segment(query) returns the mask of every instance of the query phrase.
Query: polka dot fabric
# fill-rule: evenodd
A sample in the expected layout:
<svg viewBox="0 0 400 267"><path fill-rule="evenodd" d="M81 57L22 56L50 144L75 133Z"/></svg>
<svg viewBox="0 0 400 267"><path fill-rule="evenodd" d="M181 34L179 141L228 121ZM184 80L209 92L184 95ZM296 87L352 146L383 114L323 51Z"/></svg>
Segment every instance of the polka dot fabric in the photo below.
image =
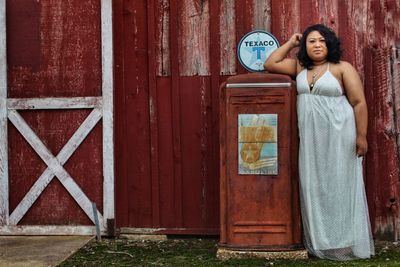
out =
<svg viewBox="0 0 400 267"><path fill-rule="evenodd" d="M338 81L329 70L329 64L328 69L316 82L312 91L308 85L306 68L297 75L297 86L298 96L297 101L298 123L300 140L299 161L301 207L304 233L304 244L309 252L317 257L334 260L348 260L360 258L368 258L375 253L371 230L362 172L362 159L356 156L356 129L354 112L346 97L342 93L342 89Z"/></svg>

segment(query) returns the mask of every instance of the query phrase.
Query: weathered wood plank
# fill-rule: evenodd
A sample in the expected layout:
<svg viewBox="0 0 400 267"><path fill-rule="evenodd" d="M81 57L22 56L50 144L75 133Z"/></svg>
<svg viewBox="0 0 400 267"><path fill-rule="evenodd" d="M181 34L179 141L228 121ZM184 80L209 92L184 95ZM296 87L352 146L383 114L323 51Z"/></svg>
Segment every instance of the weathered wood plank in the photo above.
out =
<svg viewBox="0 0 400 267"><path fill-rule="evenodd" d="M95 235L96 231L94 226L49 226L27 226L0 226L0 235Z"/></svg>
<svg viewBox="0 0 400 267"><path fill-rule="evenodd" d="M253 0L253 29L263 30L270 31L271 21L271 0L262 0L264 1L257 0Z"/></svg>
<svg viewBox="0 0 400 267"><path fill-rule="evenodd" d="M125 80L125 63L126 61L124 57L125 52L124 47L125 40L124 29L124 15L123 0L113 0L113 8L114 18L113 23L116 30L114 32L114 47L115 77L114 85L115 93L115 105L114 109L115 119L115 137L114 141L115 149L115 184L116 188L115 193L116 203L129 203L129 196L128 191L126 188L128 184L126 155L127 155L126 137L127 133L125 129L126 121L125 115L126 111L125 99L126 95ZM120 227L122 225L129 225L128 220L128 208L116 206L115 212L116 214L116 227Z"/></svg>
<svg viewBox="0 0 400 267"><path fill-rule="evenodd" d="M148 235L200 235L204 236L205 235L215 236L219 234L219 229L215 228L137 228L121 227L120 230L120 234L127 235L133 235L131 234L137 235L139 234Z"/></svg>
<svg viewBox="0 0 400 267"><path fill-rule="evenodd" d="M101 118L102 114L101 109L95 108L90 114L81 125L61 150L57 156L57 160L59 161L61 165L64 165L87 136L96 125ZM52 172L50 168L47 168L38 179L11 214L9 220L11 225L16 225L22 218L54 177L54 173Z"/></svg>
<svg viewBox="0 0 400 267"><path fill-rule="evenodd" d="M147 7L148 42L149 46L148 58L149 64L148 63L149 82L149 106L150 128L150 146L151 168L152 200L152 218L154 227L160 227L160 205L159 201L160 189L159 173L158 140L159 139L158 132L158 123L157 100L157 74L155 56L156 51L155 40L155 0L149 0Z"/></svg>
<svg viewBox="0 0 400 267"><path fill-rule="evenodd" d="M219 175L218 171L219 161L219 101L219 94L221 59L221 49L211 49L214 47L221 47L221 43L220 34L222 29L220 23L222 0L215 0L210 7L210 41L211 57L210 61L211 67L211 79L210 88L208 94L208 98L204 106L205 112L208 121L206 121L208 128L206 131L207 137L207 147L204 151L206 165L204 169L208 171L205 175L205 196L204 214L206 214L206 219L203 225L214 226L219 226L219 209L213 208L219 201Z"/></svg>
<svg viewBox="0 0 400 267"><path fill-rule="evenodd" d="M113 85L113 38L112 15L112 0L101 0L101 33L102 47L101 51L102 55L102 86L103 108L103 175L104 179L103 184L103 203L104 225L107 226L107 219L115 219L114 204L114 135L113 137L114 128ZM102 220L100 216L98 220ZM86 208L87 203L85 205Z"/></svg>
<svg viewBox="0 0 400 267"><path fill-rule="evenodd" d="M210 75L210 69L209 65L210 59L210 49L209 44L210 40L209 13L209 0L185 0L181 2L181 13L178 15L180 19L179 35L181 41L179 45L181 62L179 72L181 76L206 75Z"/></svg>
<svg viewBox="0 0 400 267"><path fill-rule="evenodd" d="M170 55L170 48L169 43L170 29L169 25L170 15L169 7L170 8L169 0L156 0L155 8L156 16L155 15L156 23L156 32L155 36L156 58L155 58L157 66L157 76L171 76Z"/></svg>
<svg viewBox="0 0 400 267"><path fill-rule="evenodd" d="M337 21L338 17L338 11L340 10L338 0L325 1L317 0L319 1L315 1L315 7L318 15L318 19L319 19L318 23L322 23L331 28L337 33L338 33L338 25ZM367 2L365 1L357 1L360 2ZM342 5L341 8L343 8Z"/></svg>
<svg viewBox="0 0 400 267"><path fill-rule="evenodd" d="M303 31L309 26L313 24L316 24L320 22L320 17L318 5L320 0L299 0L300 8L300 14L305 14L302 16L300 16L300 25L301 31Z"/></svg>
<svg viewBox="0 0 400 267"><path fill-rule="evenodd" d="M8 163L8 154L7 117L7 64L6 33L6 5L5 0L0 0L0 225L7 225L9 217L9 198Z"/></svg>
<svg viewBox="0 0 400 267"><path fill-rule="evenodd" d="M175 163L174 154L173 130L172 119L173 118L171 104L174 100L172 96L171 81L171 77L159 77L157 80L157 99L159 140L159 148L158 153L159 159L158 168L159 166L160 186L160 221L162 227L174 227L176 215L175 201L174 200L176 196L175 183L176 176L174 174L174 167Z"/></svg>
<svg viewBox="0 0 400 267"><path fill-rule="evenodd" d="M182 127L181 132L182 155L191 155L182 158L182 203L183 215L185 226L195 227L196 228L203 224L205 219L205 202L204 204L206 190L204 182L204 176L207 171L202 168L206 168L204 160L204 152L206 144L206 129L202 128L207 126L205 124L206 115L201 113L205 112L202 106L206 100L207 96L206 89L208 87L204 81L209 77L182 77L180 82L181 92L181 100L185 99L181 103L181 123Z"/></svg>
<svg viewBox="0 0 400 267"><path fill-rule="evenodd" d="M398 64L398 55L393 50L400 39L400 3L396 1L369 1L365 11L363 20L357 21L367 25L358 25L357 29L366 27L365 31L359 34L364 36L363 43L354 45L354 50L350 51L355 53L357 68L361 69L365 66L366 97L369 109L369 120L368 139L370 148L367 157L366 171L367 179L367 193L375 238L391 240L399 236L400 213L398 208L400 196L400 185L399 181L400 169L400 152L398 120L399 116L398 105L399 101ZM364 56L366 60L357 59L359 52L365 50ZM354 0L355 7L361 4Z"/></svg>
<svg viewBox="0 0 400 267"><path fill-rule="evenodd" d="M245 21L246 16L245 12L246 10L246 6L245 4L246 0L237 0L239 1L235 1L235 21L234 26L235 24L235 30L236 42L235 47L240 40L243 36L248 30L246 28L246 19ZM234 74L241 74L245 72L246 71L242 66L241 68L240 64L238 60L236 60L236 73Z"/></svg>
<svg viewBox="0 0 400 267"><path fill-rule="evenodd" d="M7 102L8 109L23 110L48 109L77 109L96 108L102 106L102 97L78 97L68 98L65 97L61 98L9 98Z"/></svg>
<svg viewBox="0 0 400 267"><path fill-rule="evenodd" d="M395 119L394 124L395 130L396 128L397 150L398 157L400 160L400 45L397 47L393 47L392 50L392 62L391 60L392 67L391 65L392 73L392 87L393 99L394 119ZM400 161L399 164L400 165Z"/></svg>
<svg viewBox="0 0 400 267"><path fill-rule="evenodd" d="M224 30L219 31L220 45L220 60L221 64L220 71L221 75L232 75L236 74L236 41L237 43L235 32L235 1L227 0L222 0L220 8L219 24L220 24L219 28Z"/></svg>
<svg viewBox="0 0 400 267"><path fill-rule="evenodd" d="M351 1L345 1L341 4L341 8L338 9L339 25L338 30L344 50L343 56L345 60L353 64L358 71L363 82L364 80L364 50L359 48L368 45L368 37L366 33L368 25L371 22L368 18L368 9L369 4L368 1L360 1L355 0Z"/></svg>
<svg viewBox="0 0 400 267"><path fill-rule="evenodd" d="M254 9L253 11L254 5L253 0L236 0L235 3L235 28L236 42L235 47L243 36L254 29L254 20L253 15ZM237 74L241 74L249 72L245 68L241 66L238 60L236 60L236 64Z"/></svg>
<svg viewBox="0 0 400 267"><path fill-rule="evenodd" d="M126 163L126 169L127 181L122 190L127 192L129 199L128 204L119 206L120 209L126 208L128 213L130 227L148 227L152 224L151 179L151 156L149 114L148 66L147 7L147 0L137 0L135 1L123 1L125 14L124 19L124 85L125 93L119 103L125 106L126 110L121 119L124 120L125 139L122 140L124 148L127 153L123 159Z"/></svg>
<svg viewBox="0 0 400 267"><path fill-rule="evenodd" d="M300 0L271 0L271 8L273 11L278 10L282 12L272 12L271 31L273 35L277 38L281 46L295 33L299 33L304 29L300 29ZM295 58L297 53L298 49L293 49L291 53L290 52L290 57Z"/></svg>
<svg viewBox="0 0 400 267"><path fill-rule="evenodd" d="M182 196L183 192L182 183L182 158L181 121L181 99L180 76L180 58L179 39L178 41L179 22L178 18L181 13L180 8L180 2L174 1L170 3L170 28L171 36L170 41L171 55L175 55L171 59L171 87L172 123L173 152L174 192L175 192L174 199L174 204L175 208L174 212L175 224L176 227L183 227L184 223L182 203Z"/></svg>
<svg viewBox="0 0 400 267"><path fill-rule="evenodd" d="M397 233L394 229L392 221L393 216L398 217L397 211L391 208L392 204L398 205L400 194L400 184L398 179L400 174L397 144L397 130L395 127L395 115L393 105L395 92L393 92L392 80L391 63L392 49L388 48L380 49L373 48L366 51L372 55L368 55L367 68L368 73L366 81L369 88L366 92L366 96L369 109L369 115L368 140L370 148L367 158L367 191L374 220L374 231L378 238L390 239Z"/></svg>
<svg viewBox="0 0 400 267"><path fill-rule="evenodd" d="M219 176L220 202L219 200L220 206L220 242L223 243L227 242L227 234L226 227L228 220L226 200L228 189L225 177L226 177L227 173L226 168L227 146L225 132L223 131L227 126L227 121L226 96L226 91L225 89L226 83L222 83L220 87L219 104L219 122L220 126L219 135L219 171Z"/></svg>
<svg viewBox="0 0 400 267"><path fill-rule="evenodd" d="M63 168L59 162L51 153L36 134L32 130L27 124L23 118L14 110L10 110L8 116L10 120L13 124L32 147L36 151L40 157L48 166L56 176L73 198L91 220L94 223L94 218L92 210L92 203L72 178L67 171ZM98 211L98 216L101 221L104 217Z"/></svg>
<svg viewBox="0 0 400 267"><path fill-rule="evenodd" d="M375 178L374 170L371 170L369 162L375 162L376 153L372 152L377 149L376 136L372 134L375 128L375 122L373 119L375 112L375 105L370 105L369 100L374 98L375 91L368 88L374 88L374 84L375 82L372 75L366 77L364 84L366 89L365 94L366 99L368 108L368 133L367 137L368 145L368 153L365 158L366 162L366 170L364 180L365 180L367 200L368 200L369 214L371 223L372 233L374 233L375 225L376 211L376 207L374 199L375 197L375 191L378 186L378 182ZM370 48L365 50L365 69L366 73L373 73L373 67L374 61L373 50L374 49ZM371 163L371 167L373 166Z"/></svg>
<svg viewBox="0 0 400 267"><path fill-rule="evenodd" d="M400 47L392 47L391 68L391 91L392 95L393 123L393 139L396 146L394 150L395 156L393 156L397 164L396 169L392 172L398 174L397 180L394 176L393 180L396 184L396 189L397 195L396 202L400 201L400 180L399 182L400 174ZM392 221L395 226L400 225L400 216L398 208L398 203L396 205L392 210L393 216L395 217ZM400 229L397 227L393 229L394 233L393 235L395 240L398 240L399 236L399 231ZM400 2L399 7L400 9Z"/></svg>
<svg viewBox="0 0 400 267"><path fill-rule="evenodd" d="M399 40L400 36L400 29L399 25L400 21L400 5L399 1L389 0L384 0L380 1L376 0L371 0L368 7L367 12L367 18L369 29L367 37L370 45L381 47L388 47L392 45Z"/></svg>

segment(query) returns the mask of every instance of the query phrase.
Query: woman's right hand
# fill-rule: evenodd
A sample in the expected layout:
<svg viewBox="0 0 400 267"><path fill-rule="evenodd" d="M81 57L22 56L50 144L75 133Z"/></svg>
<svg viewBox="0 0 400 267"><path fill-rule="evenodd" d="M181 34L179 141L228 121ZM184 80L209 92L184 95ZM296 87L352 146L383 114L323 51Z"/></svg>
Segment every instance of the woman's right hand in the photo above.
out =
<svg viewBox="0 0 400 267"><path fill-rule="evenodd" d="M298 33L294 33L296 34L293 34L289 40L289 42L293 45L291 46L296 47L300 45L300 39L302 38L302 34Z"/></svg>

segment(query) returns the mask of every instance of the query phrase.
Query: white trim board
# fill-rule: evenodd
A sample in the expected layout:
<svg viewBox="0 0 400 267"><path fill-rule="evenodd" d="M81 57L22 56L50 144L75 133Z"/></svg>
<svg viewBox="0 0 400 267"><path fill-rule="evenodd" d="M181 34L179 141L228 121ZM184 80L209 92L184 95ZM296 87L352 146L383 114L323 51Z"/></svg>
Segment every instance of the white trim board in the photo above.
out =
<svg viewBox="0 0 400 267"><path fill-rule="evenodd" d="M113 38L112 15L112 0L101 0L101 27L102 49L102 84L103 106L103 175L104 179L103 184L103 201L104 225L107 226L107 219L115 219L114 200L114 137L113 120L114 116L113 99Z"/></svg>
<svg viewBox="0 0 400 267"><path fill-rule="evenodd" d="M28 226L0 226L0 235L95 235L96 233L95 226L64 226L60 225L60 226L56 225L36 226Z"/></svg>
<svg viewBox="0 0 400 267"><path fill-rule="evenodd" d="M0 0L0 226L9 224L9 194L8 161L8 148L7 123L8 125L7 116L7 61L6 54L7 56L6 45L6 4L5 0Z"/></svg>
<svg viewBox="0 0 400 267"><path fill-rule="evenodd" d="M7 108L10 109L20 110L51 109L84 109L102 107L102 97L72 97L70 98L66 97L61 98L11 98L7 99Z"/></svg>

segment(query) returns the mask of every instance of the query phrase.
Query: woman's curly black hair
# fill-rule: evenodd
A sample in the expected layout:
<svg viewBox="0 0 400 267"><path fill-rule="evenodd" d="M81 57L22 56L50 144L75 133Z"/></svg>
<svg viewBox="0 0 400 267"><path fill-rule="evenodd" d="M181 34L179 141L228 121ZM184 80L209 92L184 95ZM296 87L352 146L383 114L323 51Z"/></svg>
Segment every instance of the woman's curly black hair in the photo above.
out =
<svg viewBox="0 0 400 267"><path fill-rule="evenodd" d="M300 65L307 69L311 69L313 65L312 61L309 57L307 53L306 46L306 40L308 35L313 31L318 31L325 39L328 51L327 60L329 62L335 63L339 63L342 53L341 42L334 32L323 24L314 24L316 25L309 26L304 32L300 41L300 48L297 54L297 57L300 63Z"/></svg>

